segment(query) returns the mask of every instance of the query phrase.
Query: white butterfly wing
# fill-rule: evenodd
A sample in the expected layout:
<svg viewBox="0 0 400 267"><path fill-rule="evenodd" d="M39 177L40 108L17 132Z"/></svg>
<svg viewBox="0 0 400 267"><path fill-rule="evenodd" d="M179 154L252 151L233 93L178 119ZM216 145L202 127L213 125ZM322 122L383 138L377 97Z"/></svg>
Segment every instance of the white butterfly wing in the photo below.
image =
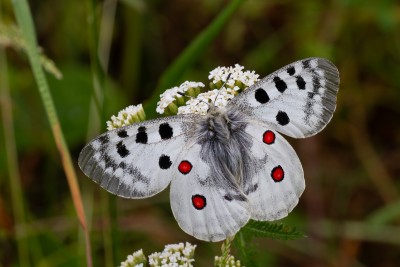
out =
<svg viewBox="0 0 400 267"><path fill-rule="evenodd" d="M181 160L184 172L179 172L177 176L172 180L171 185L170 194L172 211L180 227L187 233L201 240L217 242L231 236L237 232L247 223L250 218L249 208L247 199L238 188L231 187L227 184L216 183L209 165L200 158L201 145L193 144L185 151Z"/></svg>
<svg viewBox="0 0 400 267"><path fill-rule="evenodd" d="M336 95L338 90L339 76L337 69L332 63L324 59L310 58L289 65L273 73L238 95L228 103L227 110L238 112L238 117L246 117L246 121L236 121L246 126L241 134L240 129L229 140L230 145L225 147L222 141L215 149L211 139L201 139L198 134L208 135L208 119L221 119L220 113L210 114L208 118L197 115L179 115L140 123L114 130L103 134L90 142L82 151L79 157L79 165L83 172L101 186L110 192L126 198L145 198L164 190L171 181L170 195L172 211L181 228L187 233L201 240L219 241L232 236L252 218L258 220L276 220L285 216L296 206L304 188L304 175L299 159L291 146L277 131L296 138L311 136L324 128L331 118L336 106ZM237 171L236 166L241 166L242 178L235 182L231 176L239 175L229 170Z"/></svg>
<svg viewBox="0 0 400 267"><path fill-rule="evenodd" d="M260 163L252 167L256 170L251 180L245 181L244 188L244 192L246 192L250 204L251 218L256 220L267 221L271 221L280 219L286 216L297 204L299 199L305 188L304 173L299 159L296 153L289 143L276 131L261 123L255 122L247 124L246 132L253 137L253 143L251 148L252 154Z"/></svg>
<svg viewBox="0 0 400 267"><path fill-rule="evenodd" d="M78 161L80 167L85 174L102 187L113 194L128 198L145 198L156 194L166 188L176 173L178 163L176 161L184 146L187 130L191 125L196 115L182 115L152 120L124 127L104 133L87 144L80 154Z"/></svg>
<svg viewBox="0 0 400 267"><path fill-rule="evenodd" d="M229 102L227 106L233 106L253 118L261 121L269 125L273 128L286 135L297 138L301 138L311 136L322 130L330 120L336 107L336 100L339 83L339 74L337 69L329 60L318 58L308 58L310 59L301 60L286 66L266 77L244 91Z"/></svg>

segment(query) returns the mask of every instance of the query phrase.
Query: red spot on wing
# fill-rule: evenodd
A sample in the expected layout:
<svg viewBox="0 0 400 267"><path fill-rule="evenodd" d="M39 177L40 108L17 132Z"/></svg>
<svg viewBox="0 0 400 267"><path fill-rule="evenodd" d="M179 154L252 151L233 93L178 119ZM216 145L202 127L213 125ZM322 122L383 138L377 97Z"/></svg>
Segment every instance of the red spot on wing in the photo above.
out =
<svg viewBox="0 0 400 267"><path fill-rule="evenodd" d="M199 210L203 209L206 205L206 198L204 196L200 195L196 195L192 196L192 203L195 208Z"/></svg>
<svg viewBox="0 0 400 267"><path fill-rule="evenodd" d="M263 135L263 142L269 145L274 143L275 139L276 138L275 133L269 130L267 130Z"/></svg>
<svg viewBox="0 0 400 267"><path fill-rule="evenodd" d="M188 161L183 161L179 164L178 169L182 174L186 174L190 172L192 168L192 164Z"/></svg>
<svg viewBox="0 0 400 267"><path fill-rule="evenodd" d="M283 168L279 165L275 167L274 167L271 172L271 176L274 181L277 182L281 182L284 178L284 172Z"/></svg>

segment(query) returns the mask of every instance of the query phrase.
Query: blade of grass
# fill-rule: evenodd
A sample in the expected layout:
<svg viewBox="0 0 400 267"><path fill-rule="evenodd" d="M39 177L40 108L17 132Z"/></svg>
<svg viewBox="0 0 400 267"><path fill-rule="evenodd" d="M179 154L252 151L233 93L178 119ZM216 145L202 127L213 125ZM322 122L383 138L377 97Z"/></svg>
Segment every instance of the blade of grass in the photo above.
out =
<svg viewBox="0 0 400 267"><path fill-rule="evenodd" d="M94 135L98 135L101 130L104 119L104 98L105 82L108 65L112 39L117 1L115 0L108 0L104 1L103 6L100 23L96 11L96 1L92 0L88 0L87 3L89 20L88 21L89 44L91 69L93 84L93 91L89 116L88 139L91 139ZM110 211L110 197L109 193L105 191L100 191L100 210L102 221L102 225L101 229L102 233L104 254L103 265L109 267L113 266L115 257L113 247L114 239L117 235L111 226L117 219Z"/></svg>
<svg viewBox="0 0 400 267"><path fill-rule="evenodd" d="M91 139L98 134L101 128L101 123L103 116L104 85L105 78L105 74L101 64L98 51L99 37L98 31L99 27L98 18L96 12L96 0L86 0L88 16L87 23L88 21L88 37L90 57L90 63L92 76L93 86L93 91L92 95L90 112L89 116L88 139Z"/></svg>
<svg viewBox="0 0 400 267"><path fill-rule="evenodd" d="M380 224L373 224L357 221L353 221L337 222L326 220L322 220L318 225L318 233L321 237L328 238L333 238L340 237L355 240L377 242L395 245L396 246L400 245L400 227Z"/></svg>
<svg viewBox="0 0 400 267"><path fill-rule="evenodd" d="M375 211L368 217L367 222L370 224L386 224L392 222L398 222L400 217L400 200L398 200L394 202L386 205L379 209Z"/></svg>
<svg viewBox="0 0 400 267"><path fill-rule="evenodd" d="M150 99L145 103L145 107L146 114L149 118L154 117L156 105L159 99L159 95L165 90L176 85L175 83L179 80L184 73L186 69L193 65L197 59L201 57L210 44L218 35L222 30L224 26L238 8L245 0L232 0L211 23L208 27L204 29L185 49L180 55L167 69L163 74L155 91Z"/></svg>
<svg viewBox="0 0 400 267"><path fill-rule="evenodd" d="M10 190L12 201L12 209L14 213L15 228L16 241L20 266L30 266L29 255L29 249L25 231L26 225L24 206L24 199L22 191L17 155L17 151L14 130L12 108L12 103L9 90L8 77L8 73L6 57L4 49L0 48L0 93L1 99L0 104L4 131L5 153L6 153L10 187L11 191Z"/></svg>
<svg viewBox="0 0 400 267"><path fill-rule="evenodd" d="M37 41L32 18L27 1L25 0L12 0L14 11L17 21L22 33L26 39L27 43L27 53L38 88L41 97L43 102L58 150L60 154L64 170L65 171L72 198L78 218L85 235L86 245L87 265L92 266L91 252L89 235L79 187L77 180L75 171L64 135L59 122L58 117L45 75L42 67L40 63L40 57L37 51Z"/></svg>

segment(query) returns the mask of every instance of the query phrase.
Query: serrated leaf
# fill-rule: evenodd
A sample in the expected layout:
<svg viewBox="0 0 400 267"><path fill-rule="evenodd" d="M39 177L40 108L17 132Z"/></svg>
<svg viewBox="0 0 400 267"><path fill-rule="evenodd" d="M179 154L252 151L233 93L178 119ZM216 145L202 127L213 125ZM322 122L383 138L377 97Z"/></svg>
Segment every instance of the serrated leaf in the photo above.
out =
<svg viewBox="0 0 400 267"><path fill-rule="evenodd" d="M292 240L305 237L305 236L302 232L297 230L296 227L286 225L282 223L274 223L257 221L251 220L246 226L242 228L240 232L245 236L250 237L266 237L274 239L287 240Z"/></svg>

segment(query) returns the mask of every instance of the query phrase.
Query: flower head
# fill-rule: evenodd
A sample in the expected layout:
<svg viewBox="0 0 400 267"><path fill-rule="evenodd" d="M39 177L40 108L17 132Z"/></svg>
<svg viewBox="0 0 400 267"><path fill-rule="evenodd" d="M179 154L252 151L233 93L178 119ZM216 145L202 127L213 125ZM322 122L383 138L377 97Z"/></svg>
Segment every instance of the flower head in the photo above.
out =
<svg viewBox="0 0 400 267"><path fill-rule="evenodd" d="M175 87L168 89L160 95L160 100L157 104L157 108L156 109L157 113L161 114L165 114L169 115L177 113L178 107L184 105L190 97L196 97L200 92L200 88L204 87L204 84L200 82L193 82L187 81L183 83L178 87Z"/></svg>
<svg viewBox="0 0 400 267"><path fill-rule="evenodd" d="M259 75L252 71L243 71L244 67L236 63L234 67L218 67L211 71L208 77L210 81L210 86L213 90L215 88L220 89L223 85L229 90L236 95L238 93L244 90L258 81Z"/></svg>
<svg viewBox="0 0 400 267"><path fill-rule="evenodd" d="M230 254L224 262L224 257L216 256L215 259L214 266L219 267L245 267L243 266L242 266L239 260L235 260L234 256L231 255Z"/></svg>
<svg viewBox="0 0 400 267"><path fill-rule="evenodd" d="M123 263L122 261L120 267L144 267L147 262L147 261L142 249L139 250L130 255L129 254L127 258Z"/></svg>
<svg viewBox="0 0 400 267"><path fill-rule="evenodd" d="M110 121L106 121L108 130L112 130L118 128L132 124L136 122L144 121L145 119L145 113L143 109L142 104L140 104L135 106L133 105L129 106L126 108L120 111L117 116L112 116Z"/></svg>
<svg viewBox="0 0 400 267"><path fill-rule="evenodd" d="M192 262L194 262L193 255L194 257L194 251L197 246L186 242L186 244L182 243L176 244L166 245L162 253L158 252L149 255L149 265L152 267L162 266L163 267L192 267Z"/></svg>
<svg viewBox="0 0 400 267"><path fill-rule="evenodd" d="M225 88L219 89L221 90L216 89L203 93L199 94L196 98L188 100L186 103L186 106L182 106L178 108L178 114L189 114L194 113L203 115L207 114L208 109L210 104L213 104L218 107L225 107L230 99L234 98L234 94L233 94Z"/></svg>

